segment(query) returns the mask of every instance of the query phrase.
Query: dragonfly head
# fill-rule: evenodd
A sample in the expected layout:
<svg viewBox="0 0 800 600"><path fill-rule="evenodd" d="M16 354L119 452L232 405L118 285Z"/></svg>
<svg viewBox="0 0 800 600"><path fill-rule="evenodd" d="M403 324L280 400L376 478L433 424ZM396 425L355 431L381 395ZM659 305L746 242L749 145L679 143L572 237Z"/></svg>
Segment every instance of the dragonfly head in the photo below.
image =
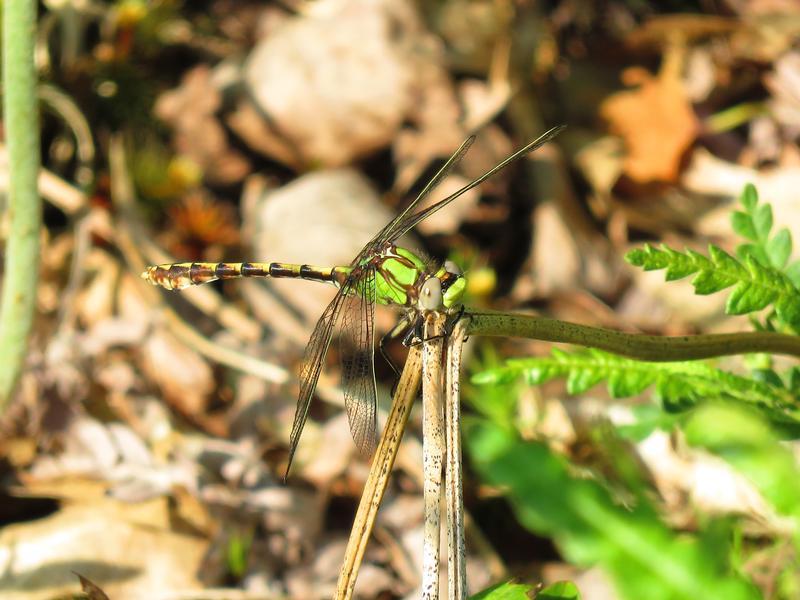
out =
<svg viewBox="0 0 800 600"><path fill-rule="evenodd" d="M434 310L449 309L459 304L466 288L466 281L459 268L450 261L446 261L444 265L426 278L419 289L418 300L418 308L422 310Z"/></svg>

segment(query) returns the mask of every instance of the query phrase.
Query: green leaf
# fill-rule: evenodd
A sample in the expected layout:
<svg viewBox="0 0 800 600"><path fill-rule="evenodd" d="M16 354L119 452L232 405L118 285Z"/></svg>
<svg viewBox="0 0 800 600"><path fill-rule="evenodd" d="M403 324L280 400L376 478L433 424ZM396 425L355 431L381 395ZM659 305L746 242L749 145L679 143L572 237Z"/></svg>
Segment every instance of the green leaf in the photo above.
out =
<svg viewBox="0 0 800 600"><path fill-rule="evenodd" d="M535 600L581 600L581 595L577 587L574 583L567 581L560 581L545 587L535 596Z"/></svg>
<svg viewBox="0 0 800 600"><path fill-rule="evenodd" d="M796 288L800 288L800 261L795 261L788 266L785 270L784 273Z"/></svg>
<svg viewBox="0 0 800 600"><path fill-rule="evenodd" d="M800 367L796 366L791 367L786 376L788 388L795 394L800 394Z"/></svg>
<svg viewBox="0 0 800 600"><path fill-rule="evenodd" d="M758 238L755 227L749 214L740 211L736 211L731 215L732 227L735 233L745 238L757 242Z"/></svg>
<svg viewBox="0 0 800 600"><path fill-rule="evenodd" d="M642 495L633 506L623 506L598 481L577 476L563 457L555 455L545 444L521 441L515 433L484 421L469 428L464 437L474 468L481 478L506 493L516 516L523 526L538 534L552 537L564 557L577 566L597 565L609 576L623 599L670 600L680 598L724 598L728 600L748 600L760 597L755 588L726 563L724 549L687 532L673 533L660 519L656 511ZM706 559L710 554L718 558L713 561Z"/></svg>
<svg viewBox="0 0 800 600"><path fill-rule="evenodd" d="M641 393L651 386L655 386L655 397L666 411L681 412L694 408L703 402L716 399L755 407L773 422L783 424L800 424L800 408L796 397L779 379L767 378L761 381L732 374L697 361L675 362L644 362L618 356L595 349L567 352L555 349L550 356L508 360L504 366L491 370L496 379L506 382L521 378L531 385L539 385L559 377L566 377L569 394L579 394L605 380L610 395L616 398L629 397ZM487 386L487 378L477 373L470 381L482 386Z"/></svg>
<svg viewBox="0 0 800 600"><path fill-rule="evenodd" d="M757 487L760 492L774 507L781 514L793 517L800 525L800 471L790 448L782 446L767 422L754 413L737 406L710 404L695 412L689 420L684 429L687 441L692 445L704 447L727 461Z"/></svg>
<svg viewBox="0 0 800 600"><path fill-rule="evenodd" d="M753 259L760 264L764 265L768 265L770 264L768 256L765 249L761 246L757 244L744 243L736 247L736 256L742 261L746 261L749 259Z"/></svg>
<svg viewBox="0 0 800 600"><path fill-rule="evenodd" d="M771 239L767 241L765 249L769 259L769 264L776 269L782 269L785 267L792 250L792 241L791 234L788 229L783 228Z"/></svg>
<svg viewBox="0 0 800 600"><path fill-rule="evenodd" d="M757 190L753 183L747 183L742 192L739 199L740 203L750 212L755 208L758 202L758 195Z"/></svg>
<svg viewBox="0 0 800 600"><path fill-rule="evenodd" d="M766 241L773 224L773 217L771 205L767 204L763 204L756 207L752 214L753 222L759 241Z"/></svg>
<svg viewBox="0 0 800 600"><path fill-rule="evenodd" d="M738 245L736 255L743 261L751 259L766 267L771 267L778 270L784 269L792 250L792 241L790 232L786 228L782 228L771 238L769 237L773 224L773 212L770 204L758 204L758 197L755 188L749 183L745 188L740 199L745 211L734 211L731 216L732 227L735 232L751 242Z"/></svg>
<svg viewBox="0 0 800 600"><path fill-rule="evenodd" d="M470 597L470 600L531 600L531 594L536 590L533 586L518 584L509 582L498 584Z"/></svg>

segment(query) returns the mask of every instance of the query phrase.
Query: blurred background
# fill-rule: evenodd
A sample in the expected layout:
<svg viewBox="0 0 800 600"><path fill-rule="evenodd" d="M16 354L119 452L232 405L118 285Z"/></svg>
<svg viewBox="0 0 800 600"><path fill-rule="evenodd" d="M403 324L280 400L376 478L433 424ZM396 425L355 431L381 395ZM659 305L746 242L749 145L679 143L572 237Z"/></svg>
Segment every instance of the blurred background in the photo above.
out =
<svg viewBox="0 0 800 600"><path fill-rule="evenodd" d="M581 1L489 0L147 1L44 0L40 5L36 61L41 80L45 221L35 332L18 394L2 418L1 597L27 599L66 597L80 588L74 571L97 583L111 598L330 598L369 464L354 449L342 407L337 349L333 344L287 484L282 481L297 393L297 368L311 330L335 289L303 281L230 281L167 294L138 279L144 265L178 261L248 260L344 265L404 205L469 134L478 134L472 149L430 200L455 190L552 126L568 125L560 137L420 224L402 243L438 260L452 259L468 274L467 305L528 312L625 331L672 335L749 329L747 320L725 316L722 296L695 297L688 283L665 284L663 273L644 273L625 264L623 254L646 241L664 241L677 248L735 247L729 214L745 184L751 181L774 210L774 222L800 235L800 11L795 0ZM633 405L649 404L649 395L613 402L602 388L569 395L562 380L539 386L472 387L470 376L511 356L547 355L551 344L521 340L471 340L463 394L468 419L501 405L525 439L538 440L572 467L572 475L620 490L615 473L622 463L641 474L636 489L654 504L652 519L670 531L711 540L698 568L719 572L732 540L754 540L769 552L743 556L734 569L756 597L791 598L800 595L794 550L755 492L718 460L685 452L664 423L631 441L608 433ZM470 591L511 579L530 584L571 579L587 599L626 598L605 569L576 558L576 537L518 517L503 491L474 472L467 452L465 480ZM358 582L358 598L418 598L422 527L420 418L414 411ZM395 376L378 356L381 420ZM655 577L652 598L689 598ZM398 313L378 309L377 336L392 328ZM560 505L565 490L550 489L540 501ZM407 350L393 342L388 353L400 365ZM608 542L598 533L586 545Z"/></svg>

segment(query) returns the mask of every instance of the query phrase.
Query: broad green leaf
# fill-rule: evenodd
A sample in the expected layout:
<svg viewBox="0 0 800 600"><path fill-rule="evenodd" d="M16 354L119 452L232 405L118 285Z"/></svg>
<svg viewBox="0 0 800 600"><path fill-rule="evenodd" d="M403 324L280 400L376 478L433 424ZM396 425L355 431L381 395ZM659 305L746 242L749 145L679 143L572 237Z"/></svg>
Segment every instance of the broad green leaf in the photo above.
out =
<svg viewBox="0 0 800 600"><path fill-rule="evenodd" d="M535 596L535 600L581 600L581 595L577 587L574 583L567 581L562 581L549 585L544 588Z"/></svg>
<svg viewBox="0 0 800 600"><path fill-rule="evenodd" d="M722 457L751 481L780 514L795 517L796 527L800 527L800 471L791 449L778 444L779 440L768 424L755 413L736 406L710 404L696 411L686 424L684 431L688 442L696 446L701 446Z"/></svg>
<svg viewBox="0 0 800 600"><path fill-rule="evenodd" d="M464 437L476 472L487 482L505 491L517 517L525 527L538 534L552 537L564 558L580 567L599 566L612 579L622 599L672 600L678 598L724 598L728 600L748 600L760 597L754 586L742 578L726 563L724 550L686 532L674 533L663 523L644 495L631 507L622 506L598 481L575 476L563 457L555 455L545 444L521 441L515 433L484 421L471 426Z"/></svg>
<svg viewBox="0 0 800 600"><path fill-rule="evenodd" d="M470 600L531 600L535 587L527 585L518 584L509 582L498 584L470 597Z"/></svg>

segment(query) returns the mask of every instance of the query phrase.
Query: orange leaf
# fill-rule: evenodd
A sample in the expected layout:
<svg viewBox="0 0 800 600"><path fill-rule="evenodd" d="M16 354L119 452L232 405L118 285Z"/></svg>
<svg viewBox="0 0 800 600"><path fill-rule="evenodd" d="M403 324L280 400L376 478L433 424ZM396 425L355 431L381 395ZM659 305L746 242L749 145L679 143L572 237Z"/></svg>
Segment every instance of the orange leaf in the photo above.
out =
<svg viewBox="0 0 800 600"><path fill-rule="evenodd" d="M623 80L629 84L640 84L637 89L615 93L605 100L601 108L601 116L609 122L611 130L622 137L626 143L627 153L623 163L623 172L639 184L654 181L674 182L678 178L681 158L694 139L698 129L698 121L687 98L677 69L665 66L657 78L640 68L630 68L623 73Z"/></svg>

